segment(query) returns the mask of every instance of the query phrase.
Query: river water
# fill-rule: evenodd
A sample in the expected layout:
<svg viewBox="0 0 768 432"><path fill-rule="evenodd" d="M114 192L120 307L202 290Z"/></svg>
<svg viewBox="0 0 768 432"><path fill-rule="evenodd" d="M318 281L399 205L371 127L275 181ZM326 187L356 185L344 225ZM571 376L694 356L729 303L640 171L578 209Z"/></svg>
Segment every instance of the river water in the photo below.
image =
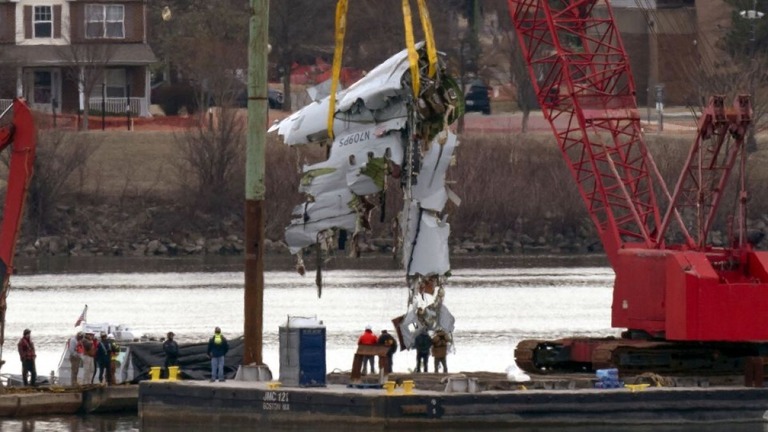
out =
<svg viewBox="0 0 768 432"><path fill-rule="evenodd" d="M243 332L243 260L138 260L121 259L66 260L22 263L13 279L8 302L4 374L21 372L15 345L24 328L30 328L36 345L38 374L45 375L56 369L65 341L75 333L74 323L87 303L89 322L125 323L144 333L161 336L171 329L179 342L206 341L218 325L225 335L233 337ZM534 258L475 257L453 260L453 274L446 288L445 303L456 318L455 351L447 357L450 372L471 371L505 372L514 362L513 351L518 341L525 338L556 338L568 335L601 336L618 335L618 330L610 328L611 287L614 275L602 257L568 257L542 256ZM326 325L328 372L350 370L358 336L368 323L378 330L392 327L389 320L406 312L407 293L402 273L388 258L374 257L354 261L334 260L323 276L324 288L319 299L313 276L300 277L286 260L267 261L265 277L264 324L264 361L278 378L278 329L288 316L315 316ZM1 431L121 431L138 430L136 416L90 416L0 420ZM409 350L395 354L394 371L407 371L415 366L415 354ZM768 431L760 425L730 425L725 429L653 428L659 431L710 430ZM560 428L551 430L583 431L600 429Z"/></svg>

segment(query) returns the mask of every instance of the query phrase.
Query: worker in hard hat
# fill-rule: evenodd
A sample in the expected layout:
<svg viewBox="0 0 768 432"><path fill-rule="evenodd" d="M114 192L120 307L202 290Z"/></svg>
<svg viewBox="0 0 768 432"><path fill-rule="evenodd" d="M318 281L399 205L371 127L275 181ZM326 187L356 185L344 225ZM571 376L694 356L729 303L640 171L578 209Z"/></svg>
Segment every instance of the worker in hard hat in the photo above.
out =
<svg viewBox="0 0 768 432"><path fill-rule="evenodd" d="M107 333L101 332L97 350L96 361L98 372L99 382L103 384L106 375L107 384L109 384L110 371L111 365L110 343L109 342Z"/></svg>
<svg viewBox="0 0 768 432"><path fill-rule="evenodd" d="M389 334L387 329L382 329L379 337L378 338L378 344L383 345L388 347L387 356L387 364L385 372L388 373L392 373L393 357L398 347L398 345L394 337L390 334Z"/></svg>
<svg viewBox="0 0 768 432"><path fill-rule="evenodd" d="M229 347L227 339L223 335L220 327L215 327L214 334L209 340L207 351L208 356L211 360L211 383L218 379L221 383L225 381L224 369L225 363L225 357L228 351Z"/></svg>
<svg viewBox="0 0 768 432"><path fill-rule="evenodd" d="M178 366L179 347L177 342L174 339L175 333L171 331L167 332L167 337L163 344L163 349L165 356L165 360L164 367L167 371L169 367L174 366Z"/></svg>
<svg viewBox="0 0 768 432"><path fill-rule="evenodd" d="M364 333L359 337L358 341L358 345L375 345L379 342L377 336L373 333L371 324L365 327ZM368 365L370 365L371 374L375 374L374 361L374 356L370 355L365 355L367 356L363 356L363 363L362 374L367 374Z"/></svg>
<svg viewBox="0 0 768 432"><path fill-rule="evenodd" d="M436 331L432 339L432 355L434 359L434 372L439 373L439 366L442 366L443 373L447 373L447 360L446 360L449 341L448 333L441 329Z"/></svg>
<svg viewBox="0 0 768 432"><path fill-rule="evenodd" d="M417 359L416 372L418 373L422 372L422 367L424 373L428 373L428 363L430 352L432 345L432 340L425 328L419 334L414 341L414 348L416 349Z"/></svg>

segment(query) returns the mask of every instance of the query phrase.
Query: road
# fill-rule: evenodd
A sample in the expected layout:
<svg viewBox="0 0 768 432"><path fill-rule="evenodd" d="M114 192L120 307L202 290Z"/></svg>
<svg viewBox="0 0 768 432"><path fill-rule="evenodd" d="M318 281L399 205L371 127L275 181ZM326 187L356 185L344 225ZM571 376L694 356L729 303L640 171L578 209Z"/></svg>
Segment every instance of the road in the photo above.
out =
<svg viewBox="0 0 768 432"><path fill-rule="evenodd" d="M470 133L521 133L522 116L521 112L486 115L472 112L464 115L464 131ZM695 123L690 112L672 112L664 116L664 132L685 133L695 132ZM528 122L528 132L551 132L551 127L540 111L535 111L530 114ZM641 121L646 132L652 132L658 130L658 119L652 114L650 124L644 117Z"/></svg>

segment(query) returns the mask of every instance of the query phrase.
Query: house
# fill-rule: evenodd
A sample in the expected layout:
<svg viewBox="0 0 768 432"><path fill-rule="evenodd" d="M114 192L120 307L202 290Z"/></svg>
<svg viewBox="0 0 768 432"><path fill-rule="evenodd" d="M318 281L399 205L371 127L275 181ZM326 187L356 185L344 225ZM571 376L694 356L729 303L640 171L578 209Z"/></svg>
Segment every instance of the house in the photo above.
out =
<svg viewBox="0 0 768 432"><path fill-rule="evenodd" d="M721 51L720 42L731 26L731 13L734 8L723 0L613 0L611 4L613 8L617 26L621 32L624 46L628 53L637 91L638 103L650 109L660 102L670 105L698 105L708 100L709 92L705 83L707 74L714 72L713 66L728 57Z"/></svg>
<svg viewBox="0 0 768 432"><path fill-rule="evenodd" d="M103 105L109 113L126 113L129 105L132 115L149 116L150 79L148 66L157 61L147 42L147 0L0 0L0 105L0 109L4 108L14 96L24 96L33 109L50 112L76 113L84 110L86 103L90 112L101 112Z"/></svg>

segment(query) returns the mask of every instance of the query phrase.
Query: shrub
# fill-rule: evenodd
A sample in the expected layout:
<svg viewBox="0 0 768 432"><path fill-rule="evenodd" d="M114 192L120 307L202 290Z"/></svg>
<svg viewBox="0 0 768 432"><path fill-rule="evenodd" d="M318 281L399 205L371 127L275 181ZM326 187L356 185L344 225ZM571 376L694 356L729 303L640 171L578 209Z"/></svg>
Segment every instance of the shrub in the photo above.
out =
<svg viewBox="0 0 768 432"><path fill-rule="evenodd" d="M178 84L165 84L153 90L152 97L152 103L160 105L166 115L178 115L182 107L186 108L187 112L191 114L197 110L197 104L193 87L187 84Z"/></svg>

